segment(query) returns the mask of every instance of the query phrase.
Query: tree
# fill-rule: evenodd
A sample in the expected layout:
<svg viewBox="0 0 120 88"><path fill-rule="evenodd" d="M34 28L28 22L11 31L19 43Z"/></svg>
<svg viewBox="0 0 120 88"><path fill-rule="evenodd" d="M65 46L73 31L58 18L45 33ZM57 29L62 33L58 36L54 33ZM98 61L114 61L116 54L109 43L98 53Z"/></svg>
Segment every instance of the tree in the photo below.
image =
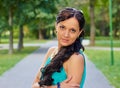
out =
<svg viewBox="0 0 120 88"><path fill-rule="evenodd" d="M94 5L95 1L96 0L90 0L90 45L93 46L95 45L95 25L94 18L95 20L94 15L94 7L95 3Z"/></svg>
<svg viewBox="0 0 120 88"><path fill-rule="evenodd" d="M112 11L113 9L112 13L113 11L112 17L113 15L113 26L114 32L114 36L120 38L120 24L119 26L120 20L120 16L119 18L120 14L120 0L113 0L113 2L112 0L113 4L112 8L113 6Z"/></svg>
<svg viewBox="0 0 120 88"><path fill-rule="evenodd" d="M46 36L48 31L50 31L45 29L49 29L54 26L55 17L57 9L56 7L56 3L60 0L55 1L57 0L50 1L52 0L43 0L35 3L37 3L37 5L35 4L31 6L34 6L34 11L36 18L35 16L34 22L31 23L35 24L36 22L38 29L37 27L38 32L39 36L38 34L39 38L39 39L48 37ZM36 29L35 30L36 32Z"/></svg>
<svg viewBox="0 0 120 88"><path fill-rule="evenodd" d="M23 26L28 23L28 21L30 18L29 19L28 14L31 10L32 4L31 7L29 2L31 1L27 2L29 1L26 1L20 0L17 5L18 8L17 9L15 15L15 21L16 19L15 23L19 26L19 33L18 42L18 46L17 50L19 51L24 47L23 44L24 33L23 30ZM30 6L30 7L29 8L29 6Z"/></svg>
<svg viewBox="0 0 120 88"><path fill-rule="evenodd" d="M10 33L9 40L9 54L12 54L13 52L13 22L14 12L16 8L16 5L17 1L12 0L14 1L4 0L5 1L0 0L1 4L1 10L3 14L2 13L2 17L6 20L8 20L8 23L5 24L8 24L8 29Z"/></svg>
<svg viewBox="0 0 120 88"><path fill-rule="evenodd" d="M10 34L9 43L9 54L12 54L13 52L13 12L12 5L9 9L8 14L9 12L8 17L9 15L8 21Z"/></svg>
<svg viewBox="0 0 120 88"><path fill-rule="evenodd" d="M1 42L1 36L4 31L6 31L6 29L8 25L5 23L7 22L5 18L4 20L4 16L3 18L1 14L0 17L1 15L0 22L0 44Z"/></svg>

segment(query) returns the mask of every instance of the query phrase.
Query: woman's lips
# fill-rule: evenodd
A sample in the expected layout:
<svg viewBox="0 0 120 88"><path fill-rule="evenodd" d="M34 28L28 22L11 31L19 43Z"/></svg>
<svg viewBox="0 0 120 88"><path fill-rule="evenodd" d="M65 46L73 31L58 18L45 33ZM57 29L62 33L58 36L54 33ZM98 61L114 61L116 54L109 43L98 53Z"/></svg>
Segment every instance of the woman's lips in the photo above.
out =
<svg viewBox="0 0 120 88"><path fill-rule="evenodd" d="M62 39L63 42L66 43L70 40L67 39Z"/></svg>

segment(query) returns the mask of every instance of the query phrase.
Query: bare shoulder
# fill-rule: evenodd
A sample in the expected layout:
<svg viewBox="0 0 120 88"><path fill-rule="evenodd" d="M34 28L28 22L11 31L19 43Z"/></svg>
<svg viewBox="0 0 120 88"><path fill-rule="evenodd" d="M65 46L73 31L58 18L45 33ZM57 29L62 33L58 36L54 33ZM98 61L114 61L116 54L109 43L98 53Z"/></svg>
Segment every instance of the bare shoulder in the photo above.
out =
<svg viewBox="0 0 120 88"><path fill-rule="evenodd" d="M53 50L57 48L57 46L52 46L54 47L51 47L47 50Z"/></svg>
<svg viewBox="0 0 120 88"><path fill-rule="evenodd" d="M70 57L70 60L69 58L70 63L83 63L84 62L84 58L81 54L75 53Z"/></svg>
<svg viewBox="0 0 120 88"><path fill-rule="evenodd" d="M71 69L76 70L74 68L78 69L76 68L80 69L80 67L84 67L84 57L80 54L78 54L74 53L68 60L68 62L67 60L65 64L66 66L66 70L67 72L70 68L71 71Z"/></svg>
<svg viewBox="0 0 120 88"><path fill-rule="evenodd" d="M52 47L50 47L47 52L48 56L50 56L53 51L58 47L54 46Z"/></svg>

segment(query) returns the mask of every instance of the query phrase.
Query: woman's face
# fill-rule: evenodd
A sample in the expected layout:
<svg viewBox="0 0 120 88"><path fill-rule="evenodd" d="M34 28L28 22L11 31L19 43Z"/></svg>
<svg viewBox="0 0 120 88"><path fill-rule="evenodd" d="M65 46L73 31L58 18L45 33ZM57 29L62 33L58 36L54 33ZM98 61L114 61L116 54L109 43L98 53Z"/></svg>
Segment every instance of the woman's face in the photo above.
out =
<svg viewBox="0 0 120 88"><path fill-rule="evenodd" d="M76 18L75 17L71 17L73 18L70 18L64 21L62 21L57 24L56 25L57 37L58 41L58 45L61 47L62 46L66 46L70 45L75 42L75 41L79 36L81 32L79 29L80 29L79 26L79 24Z"/></svg>

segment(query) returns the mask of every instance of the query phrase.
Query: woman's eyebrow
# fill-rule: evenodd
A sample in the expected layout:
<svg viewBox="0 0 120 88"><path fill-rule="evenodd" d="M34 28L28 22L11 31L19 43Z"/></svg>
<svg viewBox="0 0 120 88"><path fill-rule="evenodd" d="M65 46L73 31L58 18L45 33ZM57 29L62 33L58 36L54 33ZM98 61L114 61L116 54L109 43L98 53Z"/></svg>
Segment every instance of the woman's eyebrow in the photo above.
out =
<svg viewBox="0 0 120 88"><path fill-rule="evenodd" d="M60 26L64 26L65 27L63 24L60 24Z"/></svg>
<svg viewBox="0 0 120 88"><path fill-rule="evenodd" d="M77 29L73 27L69 29L76 30L77 30Z"/></svg>
<svg viewBox="0 0 120 88"><path fill-rule="evenodd" d="M62 26L66 28L66 26L62 24L59 25Z"/></svg>
<svg viewBox="0 0 120 88"><path fill-rule="evenodd" d="M65 25L60 23L59 27L60 26L62 26L66 28L66 26ZM78 30L76 28L72 27L69 29Z"/></svg>

